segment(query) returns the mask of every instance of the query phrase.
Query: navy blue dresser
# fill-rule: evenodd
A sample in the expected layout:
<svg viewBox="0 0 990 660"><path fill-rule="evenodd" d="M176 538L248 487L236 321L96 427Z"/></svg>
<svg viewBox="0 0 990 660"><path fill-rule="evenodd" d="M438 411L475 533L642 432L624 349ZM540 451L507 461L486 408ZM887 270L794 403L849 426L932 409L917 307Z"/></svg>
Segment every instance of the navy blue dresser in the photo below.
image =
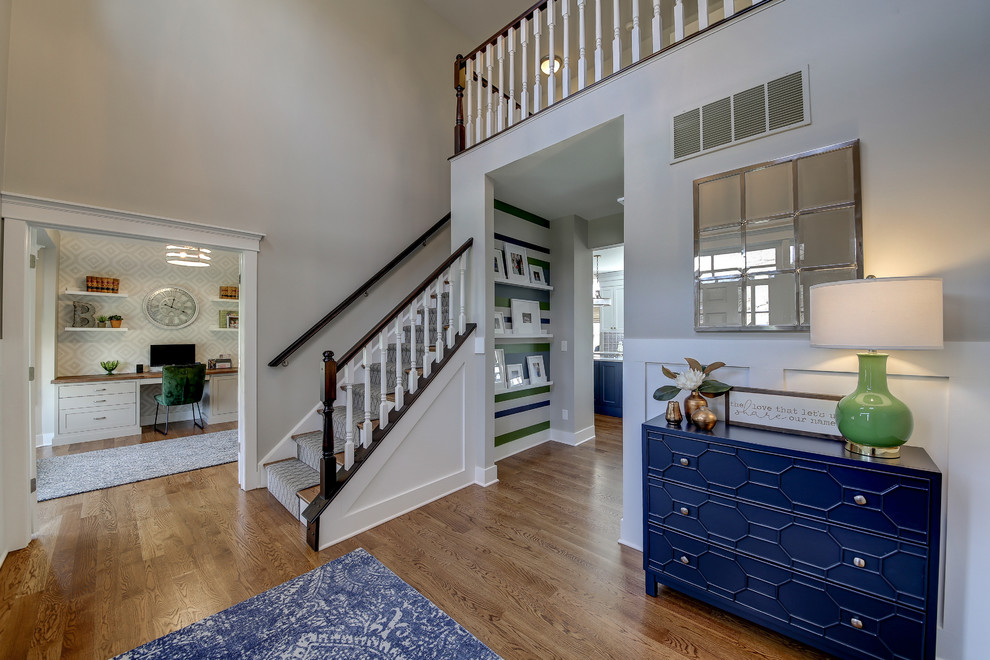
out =
<svg viewBox="0 0 990 660"><path fill-rule="evenodd" d="M934 659L935 654L941 487L941 473L922 448L903 446L899 460L866 459L847 453L840 442L719 424L709 433L690 426L669 428L662 416L643 424L644 492L644 562L647 594L655 596L660 583L842 658Z"/></svg>

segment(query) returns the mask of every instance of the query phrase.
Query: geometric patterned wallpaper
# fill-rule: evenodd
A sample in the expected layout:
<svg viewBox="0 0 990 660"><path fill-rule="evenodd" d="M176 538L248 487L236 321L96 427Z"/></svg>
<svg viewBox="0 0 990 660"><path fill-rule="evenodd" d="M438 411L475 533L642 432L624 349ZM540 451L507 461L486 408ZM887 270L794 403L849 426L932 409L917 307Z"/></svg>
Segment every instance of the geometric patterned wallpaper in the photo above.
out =
<svg viewBox="0 0 990 660"><path fill-rule="evenodd" d="M211 254L211 267L193 268L168 264L163 256L166 243L62 231L59 258L56 366L56 376L101 374L100 361L119 360L118 372L133 372L137 363L148 365L150 344L179 343L196 343L196 361L204 362L221 354L230 354L236 367L238 335L235 331L218 331L220 310L237 310L237 301L212 302L219 297L220 285L238 285L239 253L215 250ZM200 310L196 320L189 326L179 329L164 329L152 324L143 313L144 297L153 290L166 285L179 285L195 295ZM63 328L72 326L73 300L93 304L96 316L118 314L123 317L122 327L128 328L128 332L66 332ZM120 280L119 292L128 294L127 298L67 296L65 290L86 290L86 275L114 277Z"/></svg>

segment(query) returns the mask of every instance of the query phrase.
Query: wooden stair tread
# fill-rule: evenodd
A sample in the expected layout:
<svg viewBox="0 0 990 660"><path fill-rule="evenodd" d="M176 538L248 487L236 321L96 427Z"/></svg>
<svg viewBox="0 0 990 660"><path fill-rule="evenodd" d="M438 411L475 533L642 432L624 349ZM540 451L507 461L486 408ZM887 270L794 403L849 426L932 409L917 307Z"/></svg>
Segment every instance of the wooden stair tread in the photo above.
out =
<svg viewBox="0 0 990 660"><path fill-rule="evenodd" d="M378 419L372 419L371 422L373 430L378 428L380 424ZM357 428L364 429L365 421L363 420L356 423Z"/></svg>
<svg viewBox="0 0 990 660"><path fill-rule="evenodd" d="M286 458L262 464L264 468L270 467L269 466L288 461L295 460L297 460L293 457L289 457L291 458Z"/></svg>
<svg viewBox="0 0 990 660"><path fill-rule="evenodd" d="M320 491L320 486L318 483L317 485L298 491L296 495L308 505L316 498Z"/></svg>
<svg viewBox="0 0 990 660"><path fill-rule="evenodd" d="M419 375L422 375L423 371L423 367L417 367L416 370ZM408 368L403 371L407 374L411 372L413 370L410 368Z"/></svg>

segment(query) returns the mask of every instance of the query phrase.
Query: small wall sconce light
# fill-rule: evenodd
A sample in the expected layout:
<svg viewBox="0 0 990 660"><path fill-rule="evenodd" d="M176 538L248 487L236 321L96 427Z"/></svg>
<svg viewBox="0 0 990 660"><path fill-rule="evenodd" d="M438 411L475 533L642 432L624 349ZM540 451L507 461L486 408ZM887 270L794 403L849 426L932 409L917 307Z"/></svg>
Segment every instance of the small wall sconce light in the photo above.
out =
<svg viewBox="0 0 990 660"><path fill-rule="evenodd" d="M544 74L549 76L551 73L550 55L542 57L540 66L541 70ZM560 58L554 55L553 60L553 73L555 73L562 67L562 62Z"/></svg>

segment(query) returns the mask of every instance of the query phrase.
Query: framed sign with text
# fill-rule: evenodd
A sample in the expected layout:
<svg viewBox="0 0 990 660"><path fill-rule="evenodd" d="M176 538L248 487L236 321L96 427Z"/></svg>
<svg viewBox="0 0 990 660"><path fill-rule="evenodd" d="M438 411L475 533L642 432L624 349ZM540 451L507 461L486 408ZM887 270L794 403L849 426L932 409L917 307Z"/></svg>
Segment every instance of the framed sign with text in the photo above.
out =
<svg viewBox="0 0 990 660"><path fill-rule="evenodd" d="M727 393L726 410L726 424L839 440L843 440L835 421L836 404L842 396L740 387L735 387Z"/></svg>

